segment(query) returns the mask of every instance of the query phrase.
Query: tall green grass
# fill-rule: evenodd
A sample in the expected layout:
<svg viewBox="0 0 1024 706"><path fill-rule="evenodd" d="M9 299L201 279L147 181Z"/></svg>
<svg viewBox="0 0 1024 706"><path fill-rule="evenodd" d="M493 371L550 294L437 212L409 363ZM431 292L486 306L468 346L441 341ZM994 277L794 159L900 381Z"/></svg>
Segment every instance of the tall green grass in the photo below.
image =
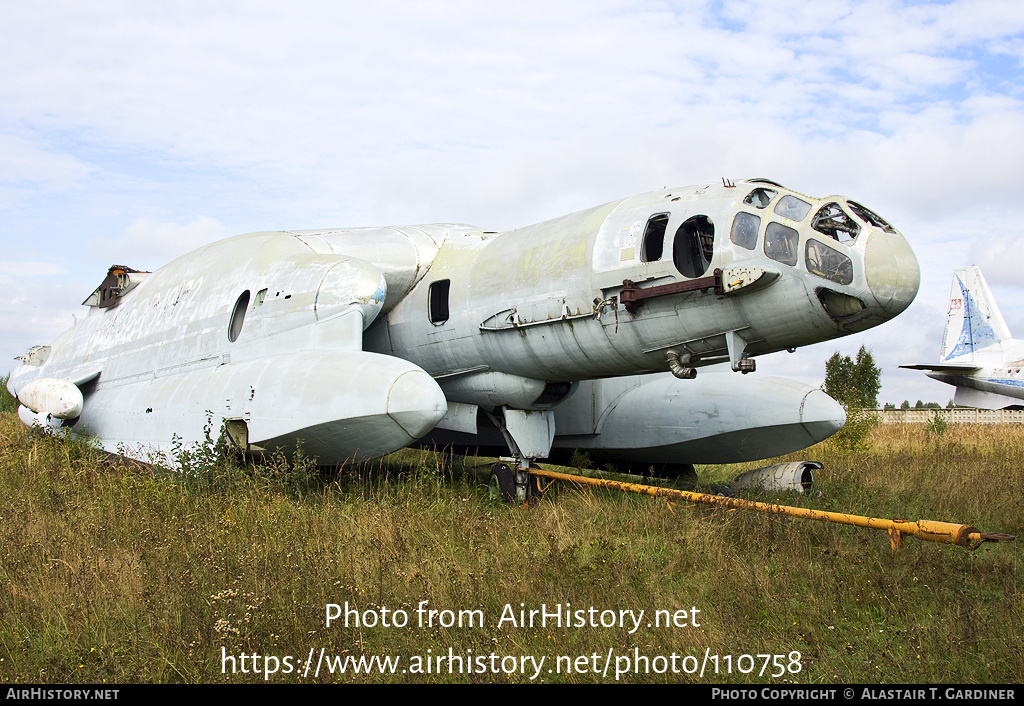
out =
<svg viewBox="0 0 1024 706"><path fill-rule="evenodd" d="M17 412L18 402L16 398L12 396L7 388L7 383L11 375L0 376L0 413Z"/></svg>
<svg viewBox="0 0 1024 706"><path fill-rule="evenodd" d="M613 682L615 672L548 673L556 657L629 656L720 655L718 674L628 673L621 682L1019 682L1024 679L1022 570L1018 543L987 545L976 551L908 539L904 551L894 555L884 532L655 500L559 483L535 508L508 507L489 500L484 460L413 450L326 476L313 471L311 461L278 458L256 468L213 450L188 473L155 472L107 456L83 442L34 435L9 413L0 416L0 682L256 682L264 674L222 673L222 654L291 656L299 671L311 651L344 656L398 655L407 662L416 655L530 655L548 658L538 682ZM881 425L856 452L825 443L800 455L826 462L811 496L766 495L759 499L876 515L967 522L983 530L1020 533L1024 429L952 425L940 438L912 425ZM517 609L569 603L576 608L688 611L697 607L699 627L622 628L497 626L506 603ZM316 682L527 682L528 674L447 674L326 674ZM406 610L412 618L407 628L325 625L325 605L347 603L361 611ZM775 678L737 672L739 654L787 654L800 651L800 671ZM481 610L487 621L479 627L417 627L415 611L422 600L436 610ZM705 485L730 478L747 466L699 469ZM315 681L294 673L273 675L271 682ZM732 673L725 673L725 655L732 655Z"/></svg>

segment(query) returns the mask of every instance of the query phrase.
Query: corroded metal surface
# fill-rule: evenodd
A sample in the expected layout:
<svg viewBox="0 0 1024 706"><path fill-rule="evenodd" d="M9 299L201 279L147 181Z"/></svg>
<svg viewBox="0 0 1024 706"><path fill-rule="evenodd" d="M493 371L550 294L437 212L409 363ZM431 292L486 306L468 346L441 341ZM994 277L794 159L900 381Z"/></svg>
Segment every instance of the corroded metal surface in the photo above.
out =
<svg viewBox="0 0 1024 706"><path fill-rule="evenodd" d="M691 371L726 360L736 372L753 373L756 357L859 332L892 318L909 305L918 290L919 272L909 243L880 217L843 197L812 198L761 179L658 190L499 234L460 224L251 233L208 244L148 274L117 265L87 301L91 314L51 344L28 353L7 383L15 395L37 378L61 379L83 391L81 415L63 426L96 436L106 448L169 451L177 440L187 445L228 423L230 437L249 447L293 446L300 440L327 465L378 456L420 439L446 417L449 404L460 405L447 426L468 435L483 411L502 422L520 466L566 443L638 454L637 460L678 464L695 462L677 455L683 448L747 454L763 452L765 444L741 445L750 430L765 429L791 446L814 443L835 430L843 417L832 407L777 382L703 384ZM682 376L620 395L619 380L673 369ZM590 411L570 403L585 384L595 393ZM778 392L785 398L765 414L764 401ZM583 433L557 440L560 425Z"/></svg>

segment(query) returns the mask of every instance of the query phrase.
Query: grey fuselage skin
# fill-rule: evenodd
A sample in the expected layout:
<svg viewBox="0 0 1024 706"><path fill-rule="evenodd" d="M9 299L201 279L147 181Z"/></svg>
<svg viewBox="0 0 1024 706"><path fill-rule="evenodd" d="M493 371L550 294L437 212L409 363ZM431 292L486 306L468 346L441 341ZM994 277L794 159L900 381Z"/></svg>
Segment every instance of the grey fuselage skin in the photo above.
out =
<svg viewBox="0 0 1024 706"><path fill-rule="evenodd" d="M769 405L738 405L728 400L778 396L786 421L803 429L788 443L796 449L823 438L843 424L841 409L820 400L808 407L809 387L728 372L706 376L725 394L712 403L708 384L669 376L626 383L626 388L659 386L643 396L684 422L662 424L660 437L628 413L608 428L608 403L573 413L573 399L622 398L616 382L597 380L669 371L672 355L691 368L727 361L734 370L751 370L752 357L843 336L882 323L908 307L918 289L917 261L904 238L876 215L842 197L808 198L763 180L656 191L502 234L451 224L403 227L252 233L205 246L152 273L114 272L118 287L99 288L88 301L91 315L49 345L32 350L8 381L15 395L40 378L67 381L81 390L85 405L78 419L55 421L45 408L27 410L22 418L90 433L111 449L165 453L175 444L203 441L204 427L226 425L234 441L249 448L293 447L298 440L325 465L378 456L418 440L435 428L474 435L481 414L521 421L533 436L516 439L543 458L557 434L581 446L609 444L647 457L680 453L683 442L742 449L730 433L773 426ZM697 424L711 413L736 420L730 427ZM721 455L739 459L756 452L727 451Z"/></svg>

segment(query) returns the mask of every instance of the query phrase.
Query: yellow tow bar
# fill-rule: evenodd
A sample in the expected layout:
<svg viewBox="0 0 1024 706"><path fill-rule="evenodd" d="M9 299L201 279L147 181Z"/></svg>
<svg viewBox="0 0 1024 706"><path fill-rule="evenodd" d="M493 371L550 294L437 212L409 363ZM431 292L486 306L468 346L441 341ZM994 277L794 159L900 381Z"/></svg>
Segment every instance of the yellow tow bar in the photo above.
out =
<svg viewBox="0 0 1024 706"><path fill-rule="evenodd" d="M891 520L759 502L708 494L565 474L531 467L529 473L535 476L672 499L738 509L747 509L877 529L888 530L893 551L899 550L903 545L905 535L909 534L927 541L954 544L970 549L975 549L986 541L1011 541L1015 539L1013 535L981 532L973 526L928 520L915 521L896 519Z"/></svg>

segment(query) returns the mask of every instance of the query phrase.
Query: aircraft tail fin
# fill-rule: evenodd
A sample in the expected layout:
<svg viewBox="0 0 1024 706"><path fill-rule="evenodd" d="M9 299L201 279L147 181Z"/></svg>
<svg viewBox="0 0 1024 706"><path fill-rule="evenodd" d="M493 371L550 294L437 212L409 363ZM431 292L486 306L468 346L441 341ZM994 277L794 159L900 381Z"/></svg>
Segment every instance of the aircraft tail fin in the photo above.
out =
<svg viewBox="0 0 1024 706"><path fill-rule="evenodd" d="M955 270L950 295L949 306L940 359L944 362L956 359L972 361L976 352L995 346L1011 338L1008 328L996 304L985 279L977 265L966 268Z"/></svg>

